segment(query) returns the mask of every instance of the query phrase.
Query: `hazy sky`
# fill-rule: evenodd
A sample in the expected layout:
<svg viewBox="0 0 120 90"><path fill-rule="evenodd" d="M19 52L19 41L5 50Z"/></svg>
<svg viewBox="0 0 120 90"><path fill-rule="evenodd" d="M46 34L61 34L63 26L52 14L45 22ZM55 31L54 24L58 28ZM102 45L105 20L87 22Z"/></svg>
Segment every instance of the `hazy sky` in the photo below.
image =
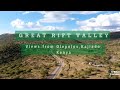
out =
<svg viewBox="0 0 120 90"><path fill-rule="evenodd" d="M120 12L118 11L0 11L0 34L7 33L14 33L16 29L17 30L105 30L116 31L120 31Z"/></svg>

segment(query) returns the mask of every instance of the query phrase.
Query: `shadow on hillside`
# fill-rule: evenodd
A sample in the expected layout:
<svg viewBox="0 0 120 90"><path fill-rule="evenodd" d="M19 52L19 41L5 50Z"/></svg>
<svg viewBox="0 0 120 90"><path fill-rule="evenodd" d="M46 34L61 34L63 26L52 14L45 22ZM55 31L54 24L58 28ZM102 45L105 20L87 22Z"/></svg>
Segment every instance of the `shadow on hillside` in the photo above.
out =
<svg viewBox="0 0 120 90"><path fill-rule="evenodd" d="M2 49L0 51L0 64L7 63L10 61L12 61L16 60L20 58L22 58L20 50L20 45L18 44L12 44L2 47Z"/></svg>

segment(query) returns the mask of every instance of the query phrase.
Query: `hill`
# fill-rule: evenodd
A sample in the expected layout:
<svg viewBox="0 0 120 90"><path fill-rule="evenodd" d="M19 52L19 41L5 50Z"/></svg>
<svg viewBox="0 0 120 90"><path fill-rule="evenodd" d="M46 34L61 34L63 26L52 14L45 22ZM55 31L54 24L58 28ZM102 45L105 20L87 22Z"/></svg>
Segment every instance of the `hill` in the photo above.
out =
<svg viewBox="0 0 120 90"><path fill-rule="evenodd" d="M120 38L120 31L118 32L111 32L110 37L110 39L116 39Z"/></svg>
<svg viewBox="0 0 120 90"><path fill-rule="evenodd" d="M52 56L44 55L39 55L41 56L36 55L26 56L22 56L21 53L19 43L16 43L14 39L14 35L12 34L2 34L4 35L0 35L0 79L41 79L46 77L46 75L47 75L54 69L57 62L56 61Z"/></svg>

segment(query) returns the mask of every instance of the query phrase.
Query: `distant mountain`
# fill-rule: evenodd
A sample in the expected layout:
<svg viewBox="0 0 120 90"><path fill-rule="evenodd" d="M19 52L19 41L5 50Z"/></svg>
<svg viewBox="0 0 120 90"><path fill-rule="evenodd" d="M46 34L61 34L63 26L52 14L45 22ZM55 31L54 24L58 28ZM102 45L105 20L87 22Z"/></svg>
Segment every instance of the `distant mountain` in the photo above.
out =
<svg viewBox="0 0 120 90"><path fill-rule="evenodd" d="M111 32L110 37L110 39L116 39L120 38L120 31L116 32Z"/></svg>
<svg viewBox="0 0 120 90"><path fill-rule="evenodd" d="M9 34L8 33L0 35L0 40L13 39L14 35L15 34Z"/></svg>
<svg viewBox="0 0 120 90"><path fill-rule="evenodd" d="M0 35L0 43L1 45L11 43L13 43L14 39L14 34L4 34Z"/></svg>

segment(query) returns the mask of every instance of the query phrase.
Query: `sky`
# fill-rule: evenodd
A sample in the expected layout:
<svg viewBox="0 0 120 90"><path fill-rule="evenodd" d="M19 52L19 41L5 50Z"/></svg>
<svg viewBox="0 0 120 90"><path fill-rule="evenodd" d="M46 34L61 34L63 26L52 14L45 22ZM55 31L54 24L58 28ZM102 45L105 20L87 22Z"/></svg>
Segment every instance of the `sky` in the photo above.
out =
<svg viewBox="0 0 120 90"><path fill-rule="evenodd" d="M49 30L47 31L54 30L58 30L62 31L65 30L76 31L74 30L83 31L97 31L101 30L106 31L120 31L120 12L118 11L0 11L0 34L9 33L15 33L15 31L20 30L43 30L41 31Z"/></svg>

